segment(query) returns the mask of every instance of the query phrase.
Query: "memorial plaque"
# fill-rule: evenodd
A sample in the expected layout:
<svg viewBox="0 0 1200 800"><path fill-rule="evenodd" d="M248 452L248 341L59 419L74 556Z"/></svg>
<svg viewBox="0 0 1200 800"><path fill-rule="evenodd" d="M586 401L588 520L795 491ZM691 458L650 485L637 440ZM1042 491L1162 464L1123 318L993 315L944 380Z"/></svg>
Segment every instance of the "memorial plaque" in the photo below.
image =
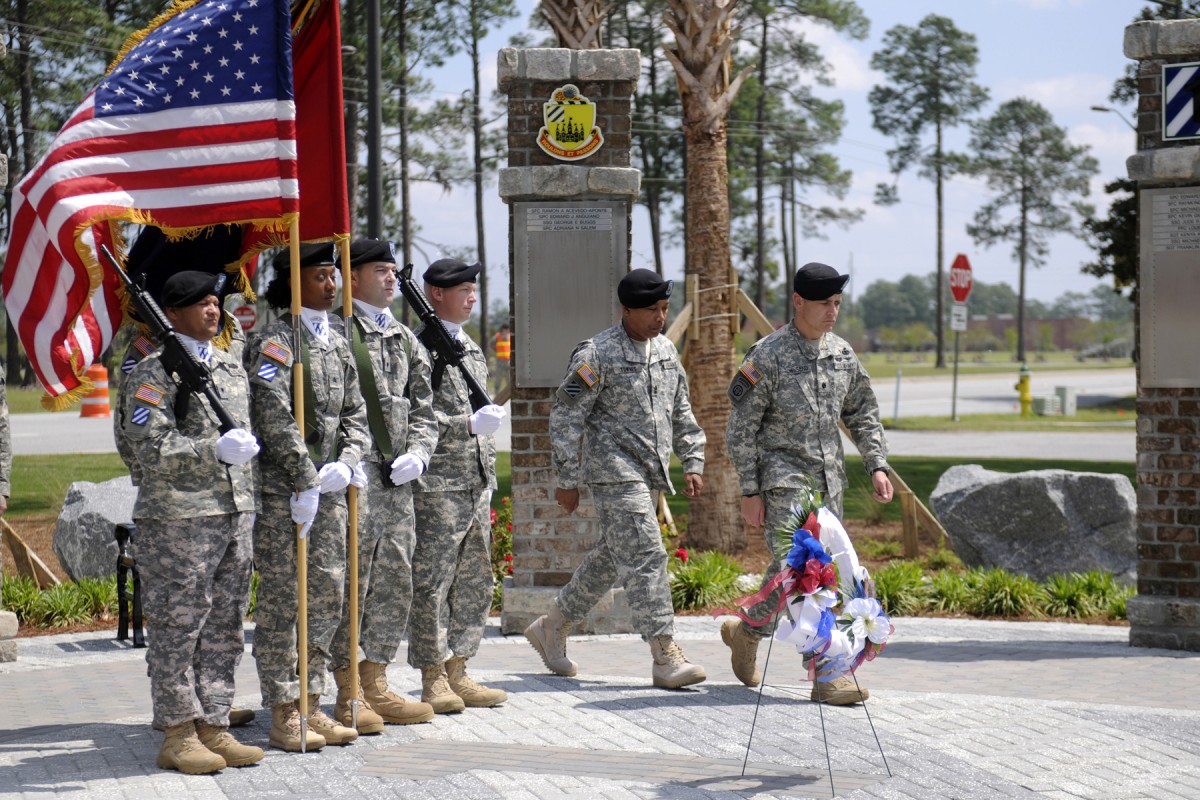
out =
<svg viewBox="0 0 1200 800"><path fill-rule="evenodd" d="M1139 206L1140 236L1140 265L1139 288L1141 337L1140 381L1143 387L1183 388L1200 386L1200 362L1195 343L1195 314L1200 305L1200 187L1141 190Z"/></svg>
<svg viewBox="0 0 1200 800"><path fill-rule="evenodd" d="M620 309L616 296L617 283L628 271L628 244L626 203L617 201L584 201L576 202L518 202L513 204L514 279L514 313L522 339L514 345L515 384L522 388L558 386L564 376L574 345L619 321Z"/></svg>

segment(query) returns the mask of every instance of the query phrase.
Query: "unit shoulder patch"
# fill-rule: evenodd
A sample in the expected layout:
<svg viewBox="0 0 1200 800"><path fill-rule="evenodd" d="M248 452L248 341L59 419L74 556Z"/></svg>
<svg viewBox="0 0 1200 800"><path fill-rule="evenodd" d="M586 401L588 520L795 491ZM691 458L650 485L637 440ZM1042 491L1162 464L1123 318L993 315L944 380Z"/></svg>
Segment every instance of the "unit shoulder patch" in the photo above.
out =
<svg viewBox="0 0 1200 800"><path fill-rule="evenodd" d="M762 378L762 374L751 361L746 360L736 374L729 387L728 394L733 403L739 403L748 395L750 391Z"/></svg>

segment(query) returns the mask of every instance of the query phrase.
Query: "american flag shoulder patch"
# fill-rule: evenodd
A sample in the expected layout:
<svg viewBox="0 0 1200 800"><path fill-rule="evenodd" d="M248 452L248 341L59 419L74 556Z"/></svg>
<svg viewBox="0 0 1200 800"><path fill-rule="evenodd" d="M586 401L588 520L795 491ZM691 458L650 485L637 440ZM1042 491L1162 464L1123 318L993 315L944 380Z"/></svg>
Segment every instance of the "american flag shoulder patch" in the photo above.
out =
<svg viewBox="0 0 1200 800"><path fill-rule="evenodd" d="M289 363L291 358L291 351L282 345L272 340L268 340L263 347L262 354L280 363L285 365Z"/></svg>
<svg viewBox="0 0 1200 800"><path fill-rule="evenodd" d="M131 345L136 349L144 356L151 354L156 349L154 344L151 340L144 336L139 336Z"/></svg>
<svg viewBox="0 0 1200 800"><path fill-rule="evenodd" d="M138 406L133 411L130 418L131 423L140 426L144 426L149 419L150 411L149 407L145 406Z"/></svg>
<svg viewBox="0 0 1200 800"><path fill-rule="evenodd" d="M158 406L161 402L164 396L164 392L148 384L141 384L134 394L135 399L142 401L151 405Z"/></svg>
<svg viewBox="0 0 1200 800"><path fill-rule="evenodd" d="M263 360L257 371L256 376L268 382L273 381L277 374L278 370L278 366L268 361Z"/></svg>
<svg viewBox="0 0 1200 800"><path fill-rule="evenodd" d="M598 380L598 378L588 364L584 363L576 372L580 379L590 388L594 386Z"/></svg>
<svg viewBox="0 0 1200 800"><path fill-rule="evenodd" d="M756 384L763 377L757 369L753 363L749 361L745 361L739 371L750 383L752 385Z"/></svg>

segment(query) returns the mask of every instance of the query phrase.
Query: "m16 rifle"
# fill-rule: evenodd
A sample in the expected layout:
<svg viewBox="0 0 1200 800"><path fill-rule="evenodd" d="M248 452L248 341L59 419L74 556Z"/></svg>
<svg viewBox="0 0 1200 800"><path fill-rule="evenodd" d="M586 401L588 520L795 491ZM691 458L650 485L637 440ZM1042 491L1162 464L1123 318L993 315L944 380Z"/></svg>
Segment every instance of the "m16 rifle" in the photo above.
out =
<svg viewBox="0 0 1200 800"><path fill-rule="evenodd" d="M445 370L449 366L457 367L466 382L472 410L476 411L493 403L486 390L473 376L463 362L466 356L466 351L461 342L451 335L420 289L412 278L413 264L407 264L399 273L399 287L404 297L423 323L420 339L432 355L432 385L435 391L439 389Z"/></svg>
<svg viewBox="0 0 1200 800"><path fill-rule="evenodd" d="M196 393L205 396L218 419L220 432L224 433L240 426L221 403L216 391L208 368L199 362L186 347L157 303L144 287L132 279L104 244L97 249L121 278L135 310L140 318L149 328L152 335L163 347L162 361L165 368L176 375L181 388L176 398L174 413L178 420L185 419L188 411L191 394Z"/></svg>

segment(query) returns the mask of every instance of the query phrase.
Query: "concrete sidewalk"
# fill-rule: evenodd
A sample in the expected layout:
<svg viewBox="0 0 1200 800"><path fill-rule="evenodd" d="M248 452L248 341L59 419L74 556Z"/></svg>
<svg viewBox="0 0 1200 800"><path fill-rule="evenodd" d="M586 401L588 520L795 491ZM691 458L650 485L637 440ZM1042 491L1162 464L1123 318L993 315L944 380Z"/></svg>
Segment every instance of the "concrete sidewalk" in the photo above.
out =
<svg viewBox="0 0 1200 800"><path fill-rule="evenodd" d="M505 638L492 626L471 671L509 694L509 702L363 738L352 746L299 755L272 751L256 766L193 778L153 767L161 736L149 728L149 688L143 655L104 633L21 639L19 660L0 668L0 797L191 798L322 797L473 798L1051 798L1200 798L1200 654L1129 648L1126 627L898 618L892 645L857 674L873 693L866 706L820 708L810 702L799 655L785 645L771 649L763 695L736 683L715 620L680 616L678 637L691 660L707 668L709 680L688 690L666 691L651 687L649 648L635 636L573 637L569 652L581 667L577 679L550 676L522 636ZM257 682L248 646L239 676L239 704L257 707ZM398 691L419 695L419 675L405 664L403 651L388 676ZM239 738L265 747L270 715L262 712ZM743 775L751 726L755 733Z"/></svg>

